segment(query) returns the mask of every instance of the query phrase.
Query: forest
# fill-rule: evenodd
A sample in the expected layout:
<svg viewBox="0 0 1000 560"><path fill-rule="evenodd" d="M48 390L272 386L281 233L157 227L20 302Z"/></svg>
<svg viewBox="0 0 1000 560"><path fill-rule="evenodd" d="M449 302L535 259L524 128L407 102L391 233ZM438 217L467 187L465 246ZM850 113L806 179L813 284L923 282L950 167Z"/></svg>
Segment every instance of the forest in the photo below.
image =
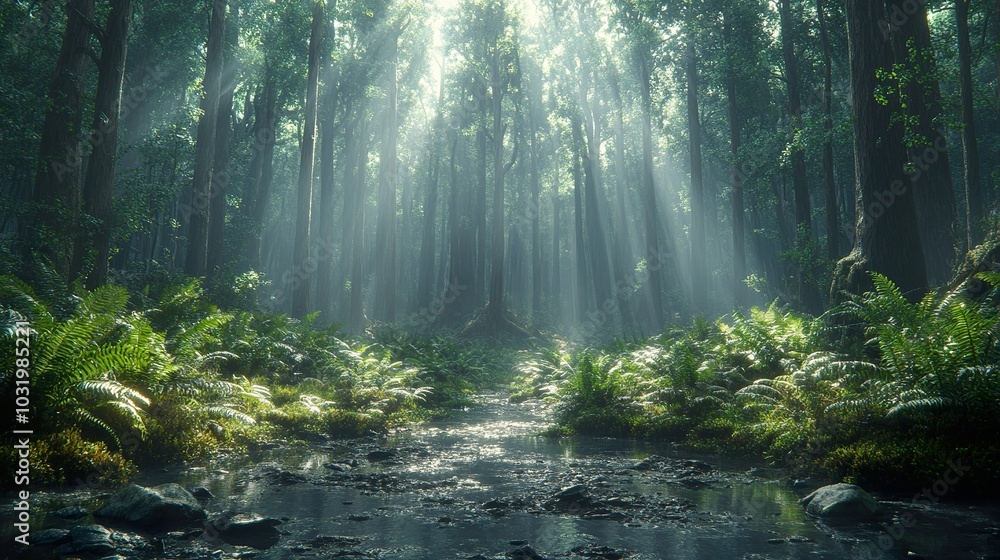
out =
<svg viewBox="0 0 1000 560"><path fill-rule="evenodd" d="M362 558L802 558L985 558L1000 553L1000 44L1000 0L11 0L0 4L0 380L9 409L0 416L0 461L5 499L3 541L27 557L238 557L282 558L351 555Z"/></svg>

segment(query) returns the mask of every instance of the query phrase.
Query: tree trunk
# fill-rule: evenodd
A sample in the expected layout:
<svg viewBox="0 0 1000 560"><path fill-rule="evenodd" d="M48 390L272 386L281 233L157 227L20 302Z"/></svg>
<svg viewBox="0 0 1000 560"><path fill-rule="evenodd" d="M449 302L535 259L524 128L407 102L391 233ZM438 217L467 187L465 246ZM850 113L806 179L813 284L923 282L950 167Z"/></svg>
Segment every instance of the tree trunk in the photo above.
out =
<svg viewBox="0 0 1000 560"><path fill-rule="evenodd" d="M616 303L613 297L609 274L611 270L604 227L601 217L601 205L598 187L600 180L600 124L601 116L588 99L589 75L582 80L580 96L583 110L583 123L586 136L586 150L581 152L584 164L585 181L584 186L587 231L590 244L590 265L596 301L596 310L600 317L604 309L610 309Z"/></svg>
<svg viewBox="0 0 1000 560"><path fill-rule="evenodd" d="M424 213L419 266L418 289L417 305L421 308L429 308L433 300L435 289L435 229L437 220L438 193L440 181L441 142L437 139L444 131L444 97L445 87L444 70L442 66L442 75L439 94L437 113L429 142L429 155L428 186L423 206Z"/></svg>
<svg viewBox="0 0 1000 560"><path fill-rule="evenodd" d="M207 264L206 273L210 276L216 273L225 260L225 227L227 208L227 191L231 176L229 168L230 160L230 147L233 124L232 114L234 93L238 78L237 58L239 31L236 3L234 0L226 24L225 38L226 48L220 90L219 110L217 120L215 151L212 172L209 218L209 232L207 248Z"/></svg>
<svg viewBox="0 0 1000 560"><path fill-rule="evenodd" d="M351 244L352 250L352 261L350 285L350 304L348 316L348 328L355 332L362 332L366 326L363 302L364 276L364 240L367 174L369 134L367 118L362 114L362 122L360 127L356 183L355 192L355 209L353 239Z"/></svg>
<svg viewBox="0 0 1000 560"><path fill-rule="evenodd" d="M332 311L333 275L333 261L335 167L334 148L336 133L334 121L338 98L338 71L331 60L330 51L334 45L335 27L332 16L327 24L329 39L323 53L324 91L320 124L321 145L320 152L320 204L318 220L319 247L317 269L316 308L324 314L324 319L329 320Z"/></svg>
<svg viewBox="0 0 1000 560"><path fill-rule="evenodd" d="M832 53L824 6L824 0L817 0L817 8L823 57L824 75L822 106L824 122L823 164L822 162L824 186L826 222L827 257L832 263L840 257L839 238L839 210L835 177L833 137L832 100L833 95L832 78Z"/></svg>
<svg viewBox="0 0 1000 560"><path fill-rule="evenodd" d="M615 282L613 286L618 302L618 306L622 315L622 322L626 333L631 331L635 324L635 319L632 311L628 288L634 263L630 238L627 208L627 185L625 159L625 146L624 111L618 83L616 79L612 84L612 92L616 106L614 130L615 138L615 206L614 253L613 258L615 273Z"/></svg>
<svg viewBox="0 0 1000 560"><path fill-rule="evenodd" d="M707 312L708 288L704 202L704 186L702 166L701 139L698 99L699 78L695 46L692 37L687 45L686 64L687 90L687 112L690 147L691 185L690 197L691 205L691 262L693 295L692 300L696 313Z"/></svg>
<svg viewBox="0 0 1000 560"><path fill-rule="evenodd" d="M104 33L101 56L98 66L99 73L94 108L93 129L91 137L92 152L89 159L83 190L83 212L94 221L93 233L78 235L70 272L71 278L77 278L83 271L92 247L96 254L86 285L89 290L104 285L107 279L110 244L113 230L111 202L114 191L115 166L123 77L128 45L128 31L132 15L132 0L113 0Z"/></svg>
<svg viewBox="0 0 1000 560"><path fill-rule="evenodd" d="M493 215L491 242L491 272L489 290L489 297L486 310L486 331L492 333L499 333L507 321L504 299L505 294L504 281L504 178L514 161L516 154L516 146L509 164L504 163L504 129L502 119L502 104L505 85L500 72L500 55L495 39L490 62L492 109L492 133L494 144L494 186L492 211Z"/></svg>
<svg viewBox="0 0 1000 560"><path fill-rule="evenodd" d="M653 176L650 79L649 56L646 52L638 54L639 62L641 98L643 159L642 173L646 250L645 258L649 277L649 298L652 310L653 328L658 329L662 327L665 319L662 298L662 288L660 268L663 264L658 239L657 204L654 180Z"/></svg>
<svg viewBox="0 0 1000 560"><path fill-rule="evenodd" d="M911 118L906 141L911 168L905 172L915 193L915 201L929 280L933 284L943 284L951 279L951 271L955 255L955 239L953 227L956 220L956 206L946 136L935 125L941 113L941 97L935 58L925 4L917 3L916 9L892 34L896 64L905 64L908 71L914 73L916 79L910 81L902 94L906 97L906 112ZM907 13L913 11L906 0L889 0L889 4Z"/></svg>
<svg viewBox="0 0 1000 560"><path fill-rule="evenodd" d="M533 106L528 110L530 142L530 188L531 204L529 209L531 225L531 262L532 276L531 281L532 287L531 308L532 316L537 317L542 311L542 256L540 218L540 172L538 160L537 117Z"/></svg>
<svg viewBox="0 0 1000 560"><path fill-rule="evenodd" d="M204 95L201 106L203 111L198 126L190 206L187 210L190 214L187 251L185 259L185 273L191 276L205 276L207 267L207 258L212 176L215 147L215 142L223 65L223 57L225 26L226 0L213 0L213 8L209 30L204 81Z"/></svg>
<svg viewBox="0 0 1000 560"><path fill-rule="evenodd" d="M589 305L589 282L585 238L584 234L583 173L581 162L584 148L583 144L580 120L578 115L573 115L572 120L572 128L573 144L571 152L573 159L572 172L574 188L574 228L575 238L574 251L576 267L575 285L576 289L576 300L574 309L576 321L581 321Z"/></svg>
<svg viewBox="0 0 1000 560"><path fill-rule="evenodd" d="M968 21L970 0L955 0L956 20L959 60L959 78L961 95L964 178L967 206L966 210L967 228L967 246L970 250L981 242L983 236L984 200L981 188L977 140L975 124L974 97L974 85L972 75L972 51Z"/></svg>
<svg viewBox="0 0 1000 560"><path fill-rule="evenodd" d="M256 117L260 120L254 141L254 151L260 153L260 174L254 189L255 193L252 206L248 208L250 223L247 246L247 256L252 268L261 268L261 243L274 173L273 165L277 127L278 123L276 109L277 97L275 80L269 66L265 72L265 81L263 111Z"/></svg>
<svg viewBox="0 0 1000 560"><path fill-rule="evenodd" d="M395 321L396 293L396 267L397 159L397 80L398 32L392 29L386 47L387 75L387 102L383 125L377 209L378 215L376 238L376 269L375 314L377 319L389 322Z"/></svg>
<svg viewBox="0 0 1000 560"><path fill-rule="evenodd" d="M297 190L297 203L295 237L291 270L292 298L292 316L300 318L310 312L310 293L311 277L314 270L310 257L310 227L313 192L312 187L314 166L317 108L319 62L320 50L323 40L324 2L316 2L313 9L312 24L309 46L304 128L302 134L301 154Z"/></svg>
<svg viewBox="0 0 1000 560"><path fill-rule="evenodd" d="M883 274L898 285L902 292L913 301L921 298L927 286L926 269L916 217L914 197L905 183L896 177L907 161L900 123L891 124L893 112L899 110L898 102L883 106L875 97L878 70L891 67L892 61L891 47L883 38L881 24L886 15L883 3L866 0L847 0L848 33L852 87L852 104L857 182L860 192L855 246L850 254L839 262L834 273L832 297L839 300L842 291L858 294L871 289L870 271Z"/></svg>
<svg viewBox="0 0 1000 560"><path fill-rule="evenodd" d="M741 308L748 304L747 288L745 281L747 276L746 267L745 211L743 188L743 175L740 168L741 131L743 123L739 108L737 94L736 46L732 40L732 31L731 16L728 11L723 13L723 32L725 44L729 50L727 65L726 86L730 133L732 193L733 261L733 289L735 306Z"/></svg>
<svg viewBox="0 0 1000 560"><path fill-rule="evenodd" d="M552 269L550 299L551 297L550 308L556 321L563 317L562 310L561 250L561 220L562 208L559 191L561 182L560 173L561 165L559 159L559 149L555 139L559 137L558 128L553 136L554 146L552 152L554 163L554 171L555 175L552 190L553 207L552 236Z"/></svg>
<svg viewBox="0 0 1000 560"><path fill-rule="evenodd" d="M791 152L792 179L795 202L795 245L800 261L797 273L799 303L804 311L815 314L822 312L822 303L811 263L813 256L810 248L813 240L808 178L804 150L794 146ZM793 36L793 24L790 4L790 0L781 0L779 5L782 49L787 90L788 113L792 131L792 142L803 127L801 104L801 85L796 51Z"/></svg>
<svg viewBox="0 0 1000 560"><path fill-rule="evenodd" d="M93 18L94 0L73 0L68 3L67 23L53 78L49 85L46 112L41 134L33 192L34 214L32 225L39 230L32 235L32 245L37 245L50 260L56 271L63 276L68 276L73 249L73 228L79 208L79 179L82 151L79 135L82 123L82 102L81 98L90 32L87 21Z"/></svg>

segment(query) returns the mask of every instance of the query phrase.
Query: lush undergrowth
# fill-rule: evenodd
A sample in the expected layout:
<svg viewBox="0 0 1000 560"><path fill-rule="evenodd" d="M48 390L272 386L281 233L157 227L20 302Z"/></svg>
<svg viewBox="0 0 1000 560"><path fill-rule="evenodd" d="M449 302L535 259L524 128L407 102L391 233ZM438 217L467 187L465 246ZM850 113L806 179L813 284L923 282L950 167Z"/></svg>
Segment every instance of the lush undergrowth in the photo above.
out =
<svg viewBox="0 0 1000 560"><path fill-rule="evenodd" d="M206 459L222 450L244 452L273 439L305 439L365 436L466 403L469 396L490 386L509 383L513 365L508 353L474 341L458 341L454 333L440 332L431 337L409 334L388 326L375 326L363 335L344 336L335 325L320 325L315 314L300 321L238 305L225 313L211 303L197 280L180 278L160 285L108 286L92 291L68 288L50 274L30 286L12 277L0 277L0 363L15 366L16 322L30 323L30 427L33 431L32 483L121 483L140 466ZM0 386L13 399L17 371L4 365ZM15 471L12 445L3 445L2 462ZM14 430L12 413L0 419L5 435Z"/></svg>
<svg viewBox="0 0 1000 560"><path fill-rule="evenodd" d="M764 457L800 476L810 475L899 491L917 491L941 478L952 464L968 468L958 483L948 485L952 495L996 495L1000 489L1000 441L996 436L1000 407L1000 321L996 308L996 289L988 297L973 302L955 294L931 295L911 304L887 278L875 277L876 290L837 308L821 319L804 316L774 306L710 323L701 321L648 340L585 349L564 345L536 353L520 365L521 377L514 387L515 397L546 396L558 402L558 432L648 438L680 442L695 450ZM996 287L998 276L989 274L981 277Z"/></svg>

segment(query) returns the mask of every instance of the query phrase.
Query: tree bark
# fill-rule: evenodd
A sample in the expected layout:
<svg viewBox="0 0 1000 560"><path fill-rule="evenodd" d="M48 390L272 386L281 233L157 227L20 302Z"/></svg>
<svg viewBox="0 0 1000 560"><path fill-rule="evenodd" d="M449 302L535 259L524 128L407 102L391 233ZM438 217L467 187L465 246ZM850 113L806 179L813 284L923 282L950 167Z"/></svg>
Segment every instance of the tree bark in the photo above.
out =
<svg viewBox="0 0 1000 560"><path fill-rule="evenodd" d="M975 122L974 99L974 85L972 75L972 51L968 19L969 15L969 0L955 0L956 22L959 60L959 77L961 100L964 177L966 196L967 246L970 250L982 241L983 236L984 200L981 188L980 167Z"/></svg>
<svg viewBox="0 0 1000 560"><path fill-rule="evenodd" d="M395 321L396 295L396 232L397 196L397 82L398 30L390 30L391 35L387 41L386 63L387 92L386 107L383 124L377 209L378 217L376 232L376 266L375 315L377 319L389 322Z"/></svg>
<svg viewBox="0 0 1000 560"><path fill-rule="evenodd" d="M627 208L627 185L625 161L625 145L624 110L618 82L612 81L612 93L616 105L614 129L615 139L615 204L614 255L615 281L613 285L618 301L618 305L622 315L622 322L626 333L633 329L635 322L627 287L629 283L634 262L630 238Z"/></svg>
<svg viewBox="0 0 1000 560"><path fill-rule="evenodd" d="M791 153L792 178L795 201L795 245L800 261L797 273L799 303L804 311L815 314L822 312L822 303L811 263L813 256L810 249L813 238L808 179L804 150L793 146ZM804 126L802 119L801 96L801 84L797 54L795 50L794 34L790 0L781 0L779 5L782 51L785 71L784 76L787 87L787 104L789 118L792 129L792 142Z"/></svg>
<svg viewBox="0 0 1000 560"><path fill-rule="evenodd" d="M918 217L929 280L934 284L943 284L951 279L956 243L953 226L956 221L956 205L950 166L947 140L943 132L935 124L941 114L941 96L933 47L925 4L917 2L916 12L905 0L889 0L889 5L897 7L905 13L913 12L897 29L893 27L893 49L897 64L905 64L907 71L915 76L901 94L906 96L906 111L912 123L906 141L911 168L905 172L914 191Z"/></svg>
<svg viewBox="0 0 1000 560"><path fill-rule="evenodd" d="M661 252L659 247L657 214L657 202L653 176L650 78L649 57L648 53L638 53L640 77L642 124L642 139L643 153L642 176L646 246L646 265L649 276L649 299L652 311L653 328L658 329L664 325L664 314L662 296L662 285L660 269L662 265Z"/></svg>
<svg viewBox="0 0 1000 560"><path fill-rule="evenodd" d="M96 254L91 271L87 278L86 285L89 290L104 285L107 279L110 246L113 229L111 203L114 191L115 167L118 128L121 104L121 95L128 42L128 32L133 8L131 0L113 0L101 43L102 50L98 68L99 73L94 108L93 128L91 138L92 151L88 164L83 190L83 213L94 221L92 233L78 235L69 277L76 278L83 272L92 247Z"/></svg>
<svg viewBox="0 0 1000 560"><path fill-rule="evenodd" d="M278 121L276 112L277 98L275 79L269 66L265 71L264 101L262 105L263 111L255 117L258 121L253 150L260 153L260 173L256 183L253 187L254 192L253 203L248 209L250 221L247 246L247 256L252 268L261 268L261 239L264 231L265 219L270 200L270 195L274 172L273 164Z"/></svg>
<svg viewBox="0 0 1000 560"><path fill-rule="evenodd" d="M867 0L847 0L848 35L851 69L856 178L860 192L855 246L850 254L839 262L834 274L832 298L840 301L842 291L859 294L872 288L870 272L883 274L898 285L902 292L913 301L921 298L928 284L912 189L896 177L907 161L900 123L891 123L893 111L899 111L898 102L883 106L875 97L878 70L891 67L892 61L891 47L883 37L880 24L886 17L884 3Z"/></svg>
<svg viewBox="0 0 1000 560"><path fill-rule="evenodd" d="M698 98L699 77L694 39L690 38L687 46L686 59L687 94L687 118L688 122L691 183L690 197L691 205L691 245L692 301L696 313L703 313L707 311L708 291L709 287L706 258L706 242L704 200L704 186L702 165L701 138Z"/></svg>
<svg viewBox="0 0 1000 560"><path fill-rule="evenodd" d="M444 132L445 73L442 66L437 112L429 141L429 156L428 185L423 206L424 217L422 227L419 269L417 305L421 308L427 308L432 304L435 288L435 228L437 221L438 191L440 182L441 143L438 139Z"/></svg>
<svg viewBox="0 0 1000 560"><path fill-rule="evenodd" d="M334 147L337 132L334 121L338 100L338 71L331 59L330 52L334 45L335 33L334 21L332 16L327 24L328 46L323 53L324 91L320 123L321 146L320 151L320 204L318 220L319 250L317 268L316 299L316 308L328 318L332 311L333 277L333 260L335 168Z"/></svg>
<svg viewBox="0 0 1000 560"><path fill-rule="evenodd" d="M230 146L233 127L233 119L232 114L234 93L238 77L237 58L239 31L236 4L235 0L230 6L230 14L226 21L224 65L220 85L220 96L215 137L215 151L212 172L209 218L209 231L207 248L206 275L213 276L225 262L225 228L227 209L227 192L231 177L230 168Z"/></svg>
<svg viewBox="0 0 1000 560"><path fill-rule="evenodd" d="M68 276L73 249L73 228L79 209L79 180L82 151L79 135L82 123L82 94L84 71L87 61L87 49L91 33L87 21L93 18L94 0L71 0L68 4L67 22L53 78L49 84L47 99L48 104L42 129L32 199L35 207L32 226L39 229L32 234L32 245L36 245L50 260L56 271L63 276Z"/></svg>
<svg viewBox="0 0 1000 560"><path fill-rule="evenodd" d="M323 40L324 2L317 1L314 5L312 19L312 26L309 45L305 115L305 120L302 135L301 154L297 190L297 203L295 237L291 270L292 296L292 316L300 318L310 312L310 286L314 270L310 258L310 235L313 191L312 187L314 166L317 108L319 62L320 50Z"/></svg>
<svg viewBox="0 0 1000 560"><path fill-rule="evenodd" d="M726 71L726 86L730 134L732 193L733 261L733 289L735 306L742 308L748 304L747 287L745 283L746 275L745 208L743 190L743 175L740 168L741 131L743 122L739 107L737 93L736 47L732 39L732 15L727 11L723 11L723 32L725 44L729 50Z"/></svg>
<svg viewBox="0 0 1000 560"><path fill-rule="evenodd" d="M496 334L503 328L507 320L504 299L504 179L516 156L516 145L509 164L504 162L504 128L502 120L502 104L507 84L501 75L499 47L494 37L490 61L492 112L492 133L494 144L494 177L493 202L492 207L493 217L491 241L491 270L489 290L489 297L485 314L487 332Z"/></svg>
<svg viewBox="0 0 1000 560"><path fill-rule="evenodd" d="M213 7L209 30L204 87L204 95L201 106L202 112L198 126L190 206L188 210L190 214L188 234L188 243L184 271L191 276L205 276L207 268L208 239L212 188L212 175L215 152L215 142L223 65L223 56L225 29L226 0L212 0Z"/></svg>
<svg viewBox="0 0 1000 560"><path fill-rule="evenodd" d="M823 164L824 198L825 202L826 224L827 258L832 262L840 258L839 237L839 210L835 177L833 135L832 100L833 95L832 78L833 73L832 64L832 51L827 26L827 20L824 7L824 0L817 0L817 8L823 57L823 66L824 78L822 107L824 122Z"/></svg>
<svg viewBox="0 0 1000 560"><path fill-rule="evenodd" d="M352 251L352 261L350 285L350 304L348 316L348 328L355 332L362 332L366 326L363 300L364 278L364 240L367 174L369 134L367 118L362 114L362 122L360 126L355 196L355 209L353 239L351 243Z"/></svg>
<svg viewBox="0 0 1000 560"><path fill-rule="evenodd" d="M583 191L584 187L583 172L581 162L584 149L579 115L572 116L573 138L573 144L571 152L573 157L572 172L574 187L574 228L575 238L574 251L576 267L575 285L576 289L576 300L574 310L576 320L581 322L589 304L589 282L585 240Z"/></svg>

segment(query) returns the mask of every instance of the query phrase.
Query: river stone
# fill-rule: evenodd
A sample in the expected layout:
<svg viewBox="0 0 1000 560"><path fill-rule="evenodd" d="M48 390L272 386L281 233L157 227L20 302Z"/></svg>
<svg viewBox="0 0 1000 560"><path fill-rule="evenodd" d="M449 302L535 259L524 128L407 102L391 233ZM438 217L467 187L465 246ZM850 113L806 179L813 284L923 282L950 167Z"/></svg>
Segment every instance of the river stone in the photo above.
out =
<svg viewBox="0 0 1000 560"><path fill-rule="evenodd" d="M69 506L71 507L66 507L53 512L53 515L65 519L78 519L86 516L89 512L85 508L77 506Z"/></svg>
<svg viewBox="0 0 1000 560"><path fill-rule="evenodd" d="M578 484L563 489L552 496L552 499L558 501L573 501L584 497L587 491L587 487L582 484Z"/></svg>
<svg viewBox="0 0 1000 560"><path fill-rule="evenodd" d="M282 522L277 519L264 517L254 514L238 514L231 511L227 511L212 517L207 530L215 533L228 544L248 546L262 550L274 546L279 541L280 535L277 527Z"/></svg>
<svg viewBox="0 0 1000 560"><path fill-rule="evenodd" d="M196 487L189 490L192 496L199 500L210 500L216 497L214 495L211 491L204 487Z"/></svg>
<svg viewBox="0 0 1000 560"><path fill-rule="evenodd" d="M98 556L102 556L111 554L116 551L111 541L111 532L107 529L100 525L75 526L69 533L71 545L74 552L79 553L92 554Z"/></svg>
<svg viewBox="0 0 1000 560"><path fill-rule="evenodd" d="M31 533L29 539L30 545L47 546L53 546L62 544L68 542L70 537L70 531L65 529L46 529L37 532Z"/></svg>
<svg viewBox="0 0 1000 560"><path fill-rule="evenodd" d="M804 505L808 514L819 517L866 517L878 512L878 504L875 498L858 486L851 484L840 483L832 485L821 487L800 500L800 504Z"/></svg>
<svg viewBox="0 0 1000 560"><path fill-rule="evenodd" d="M538 560L544 560L544 557L540 556L530 545L526 544L519 547L507 554L507 556L515 559Z"/></svg>
<svg viewBox="0 0 1000 560"><path fill-rule="evenodd" d="M204 521L206 515L205 511L191 494L178 484L170 483L149 488L132 484L109 498L105 504L93 514L98 517L104 517L121 520L143 525L154 526L186 524Z"/></svg>
<svg viewBox="0 0 1000 560"><path fill-rule="evenodd" d="M395 452L391 450L376 450L368 453L366 457L369 462L380 462L385 461L391 459L395 457Z"/></svg>

